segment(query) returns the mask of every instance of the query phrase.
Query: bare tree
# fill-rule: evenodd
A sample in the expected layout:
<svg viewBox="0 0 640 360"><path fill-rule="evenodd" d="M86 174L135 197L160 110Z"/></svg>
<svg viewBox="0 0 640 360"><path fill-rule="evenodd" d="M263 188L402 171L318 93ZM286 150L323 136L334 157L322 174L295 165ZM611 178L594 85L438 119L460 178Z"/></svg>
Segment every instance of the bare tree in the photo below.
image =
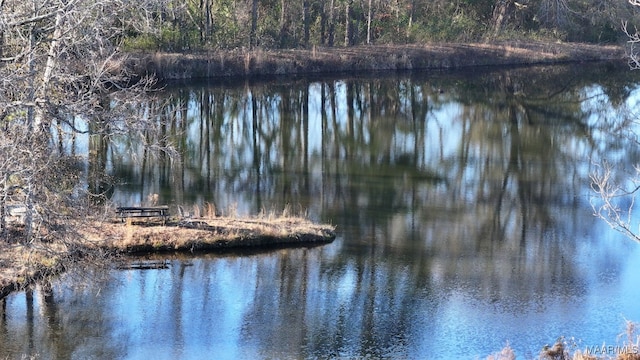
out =
<svg viewBox="0 0 640 360"><path fill-rule="evenodd" d="M629 38L629 42L630 52L628 53L629 59L629 63L630 67L634 70L640 69L640 58L637 53L635 49L636 44L640 43L640 36L637 31L633 32L630 32L627 22L623 23L623 28L625 32Z"/></svg>
<svg viewBox="0 0 640 360"><path fill-rule="evenodd" d="M632 239L640 242L640 222L635 221L635 213L636 197L640 190L640 165L635 165L633 174L621 174L619 169L606 162L602 162L598 167L598 171L591 174L592 188L597 195L591 202L592 207L595 216L605 221L610 227ZM623 29L628 36L631 47L629 54L629 62L632 69L640 69L640 59L633 46L640 41L640 35L637 29L631 30L626 22L623 22ZM640 0L628 0L629 4L640 7Z"/></svg>
<svg viewBox="0 0 640 360"><path fill-rule="evenodd" d="M599 170L591 174L592 188L598 196L596 199L592 199L591 204L595 215L606 222L610 227L632 239L640 241L640 222L634 223L633 217L637 194L640 189L640 167L635 167L635 174L628 178L628 183L625 187L615 176L614 168L609 163L603 163Z"/></svg>
<svg viewBox="0 0 640 360"><path fill-rule="evenodd" d="M549 27L559 29L566 28L571 21L570 17L579 15L571 8L568 0L541 0L538 11L538 18L541 23Z"/></svg>
<svg viewBox="0 0 640 360"><path fill-rule="evenodd" d="M153 116L133 116L133 103L149 89L153 81L128 72L126 64L127 59L118 49L126 31L143 31L157 5L154 0L144 0L133 2L118 0L0 0L0 35L1 40L0 80L0 143L0 233L7 237L7 217L10 209L21 208L24 213L24 243L45 239L52 240L65 232L60 230L71 216L85 210L86 188L82 182L82 167L78 164L87 160L68 154L54 146L53 135L63 137L62 130L69 133L95 131L105 135L117 132L142 133L155 126ZM87 126L77 126L79 121Z"/></svg>
<svg viewBox="0 0 640 360"><path fill-rule="evenodd" d="M640 69L640 57L636 49L636 45L640 42L640 34L637 27L631 29L627 21L624 21L622 25L624 31L628 38L629 50L628 54L630 67L634 70ZM630 3L635 6L640 6L640 0L629 0Z"/></svg>

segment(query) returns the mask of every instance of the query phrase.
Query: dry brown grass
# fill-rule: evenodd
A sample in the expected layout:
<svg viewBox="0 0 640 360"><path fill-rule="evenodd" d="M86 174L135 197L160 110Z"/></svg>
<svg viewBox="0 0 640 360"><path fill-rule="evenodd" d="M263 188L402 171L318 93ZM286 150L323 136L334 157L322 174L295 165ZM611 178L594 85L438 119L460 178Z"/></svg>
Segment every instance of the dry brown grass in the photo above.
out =
<svg viewBox="0 0 640 360"><path fill-rule="evenodd" d="M537 358L541 360L640 360L640 335L637 331L638 324L627 320L624 333L619 336L620 339L625 338L621 345L610 346L605 344L593 346L573 351L577 346L573 341L567 341L563 338L558 339L553 346L545 346L541 351ZM508 344L499 352L488 356L486 360L512 360L516 358L516 354Z"/></svg>
<svg viewBox="0 0 640 360"><path fill-rule="evenodd" d="M510 41L506 42L458 44L452 43L400 45L382 45L327 48L284 50L226 51L219 53L196 54L170 53L138 54L132 57L138 72L149 72L165 79L178 79L249 76L260 75L284 75L339 72L457 68L475 66L549 64L567 62L601 61L605 60L626 61L624 48L617 46L606 46L587 44L527 41L529 42Z"/></svg>
<svg viewBox="0 0 640 360"><path fill-rule="evenodd" d="M515 360L516 356L514 350L512 349L508 343L507 344L500 352L490 355L485 359L487 360Z"/></svg>
<svg viewBox="0 0 640 360"><path fill-rule="evenodd" d="M62 270L63 262L62 254L66 253L66 249L63 245L49 244L45 247L34 244L12 244L0 242L0 299L12 291L21 289L32 283L45 278Z"/></svg>
<svg viewBox="0 0 640 360"><path fill-rule="evenodd" d="M552 347L545 346L541 352L539 358L542 360L569 360L571 356L565 346L562 340L558 340Z"/></svg>
<svg viewBox="0 0 640 360"><path fill-rule="evenodd" d="M328 225L318 225L305 218L298 217L266 215L245 218L235 217L215 217L215 206L205 206L204 212L194 206L194 214L206 215L196 219L169 221L166 226L161 226L152 220L144 220L137 222L129 222L125 224L112 222L97 222L78 230L91 246L128 253L139 252L170 251L198 251L247 246L265 246L279 244L296 244L331 241L335 236L335 227Z"/></svg>

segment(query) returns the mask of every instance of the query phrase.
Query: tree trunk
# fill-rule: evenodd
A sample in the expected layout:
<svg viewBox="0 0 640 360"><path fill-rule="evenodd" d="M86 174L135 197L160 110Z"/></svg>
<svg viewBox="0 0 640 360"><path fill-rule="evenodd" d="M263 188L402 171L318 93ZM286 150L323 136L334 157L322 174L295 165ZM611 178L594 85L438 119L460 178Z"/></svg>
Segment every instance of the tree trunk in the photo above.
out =
<svg viewBox="0 0 640 360"><path fill-rule="evenodd" d="M50 43L40 89L38 96L39 100L45 100L48 96L50 88L49 87L52 77L53 72L57 64L58 55L58 45L63 34L62 24L64 19L64 11L59 11L56 15L54 31L52 39ZM36 110L34 128L38 131L42 131L46 134L48 134L49 128L49 124L45 121L42 106L36 106Z"/></svg>
<svg viewBox="0 0 640 360"><path fill-rule="evenodd" d="M251 21L250 42L250 48L257 46L257 36L256 32L257 32L258 10L258 1L260 0L252 0L252 7L251 14L252 12Z"/></svg>
<svg viewBox="0 0 640 360"><path fill-rule="evenodd" d="M350 45L351 31L350 10L351 0L345 2L345 30L344 45L345 47Z"/></svg>
<svg viewBox="0 0 640 360"><path fill-rule="evenodd" d="M29 44L29 49L27 57L27 66L29 74L27 82L27 86L26 97L28 102L27 109L27 130L30 134L33 130L35 121L34 106L36 95L35 85L36 71L36 64L35 53L37 45L36 35L35 34L36 31L33 27L30 31Z"/></svg>
<svg viewBox="0 0 640 360"><path fill-rule="evenodd" d="M328 26L328 46L332 47L334 46L335 36L335 29L334 8L335 6L334 1L336 0L331 0L330 3L329 13Z"/></svg>
<svg viewBox="0 0 640 360"><path fill-rule="evenodd" d="M310 19L309 4L309 0L303 0L302 3L303 10L302 14L303 18L303 28L304 26L303 33L304 31L303 40L303 44L305 48L309 48L310 30Z"/></svg>
<svg viewBox="0 0 640 360"><path fill-rule="evenodd" d="M492 19L493 32L493 36L496 37L501 31L505 23L513 9L513 0L497 0L494 7Z"/></svg>
<svg viewBox="0 0 640 360"><path fill-rule="evenodd" d="M28 183L23 190L25 194L25 213L24 217L25 233L25 238L27 243L31 243L34 238L34 228L33 224L34 220L34 208L32 190L32 179L28 179Z"/></svg>
<svg viewBox="0 0 640 360"><path fill-rule="evenodd" d="M4 38L4 31L0 31L0 67L1 67L3 63L1 59L3 58ZM0 16L2 16L4 11L4 0L0 0Z"/></svg>
<svg viewBox="0 0 640 360"><path fill-rule="evenodd" d="M395 8L396 14L396 37L400 38L400 9L401 7L400 0L396 0L396 10Z"/></svg>
<svg viewBox="0 0 640 360"><path fill-rule="evenodd" d="M367 44L370 44L371 42L371 30L372 10L372 0L369 0L368 3L367 25Z"/></svg>
<svg viewBox="0 0 640 360"><path fill-rule="evenodd" d="M416 0L412 0L410 6L409 16L406 34L407 40L409 40L410 42L412 28L416 5Z"/></svg>
<svg viewBox="0 0 640 360"><path fill-rule="evenodd" d="M203 44L207 44L210 40L212 23L211 3L210 0L202 0L203 9L202 7L204 20L203 29L201 36Z"/></svg>
<svg viewBox="0 0 640 360"><path fill-rule="evenodd" d="M6 200L8 193L7 191L8 185L9 172L5 172L5 177L4 177L2 186L0 189L0 239L6 241L7 239L6 218L7 214L6 205Z"/></svg>
<svg viewBox="0 0 640 360"><path fill-rule="evenodd" d="M287 37L288 39L287 33L286 8L287 1L285 0L281 0L280 18L279 23L280 21L280 35L279 33L280 41L280 46L284 48L287 44Z"/></svg>
<svg viewBox="0 0 640 360"><path fill-rule="evenodd" d="M320 11L320 45L326 45L327 41L327 19L325 2L322 2L321 8Z"/></svg>

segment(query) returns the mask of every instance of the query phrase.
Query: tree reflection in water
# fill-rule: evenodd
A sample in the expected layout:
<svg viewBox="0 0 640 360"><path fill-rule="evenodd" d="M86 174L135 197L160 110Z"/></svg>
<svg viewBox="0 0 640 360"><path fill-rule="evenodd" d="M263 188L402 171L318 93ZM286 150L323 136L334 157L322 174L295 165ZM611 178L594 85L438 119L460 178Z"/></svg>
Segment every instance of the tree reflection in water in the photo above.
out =
<svg viewBox="0 0 640 360"><path fill-rule="evenodd" d="M626 71L604 66L574 66L484 70L471 73L414 73L406 75L212 85L168 86L164 99L141 104L140 113L166 102L163 133L151 134L176 144L180 157L163 156L127 139L93 143L94 165L122 180L111 199L120 205L141 202L151 193L158 193L165 204L213 204L223 212L254 213L291 207L319 221L335 223L341 235L333 244L317 248L281 250L253 256L211 256L193 260L193 267L176 260L170 271L129 273L125 285L103 288L98 321L111 340L118 342L113 318L103 318L108 310L126 322L121 332L129 335L127 356L132 357L154 349L154 335L163 338L160 348L182 357L225 350L229 357L422 357L483 356L501 348L507 341L524 356L566 334L599 344L614 340L623 324L621 313L630 318L640 316L633 304L639 283L629 268L640 252L628 243L611 241L611 235L594 220L588 200L592 164L603 159L631 166L640 158L635 144L618 134L629 99L636 95L636 82Z"/></svg>

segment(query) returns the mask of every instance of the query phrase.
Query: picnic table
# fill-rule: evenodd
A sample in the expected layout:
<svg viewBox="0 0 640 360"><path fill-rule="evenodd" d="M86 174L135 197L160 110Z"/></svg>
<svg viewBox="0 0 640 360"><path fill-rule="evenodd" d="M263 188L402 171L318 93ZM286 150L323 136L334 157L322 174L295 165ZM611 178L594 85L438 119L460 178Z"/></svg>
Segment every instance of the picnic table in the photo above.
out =
<svg viewBox="0 0 640 360"><path fill-rule="evenodd" d="M119 207L115 210L117 215L123 223L125 218L136 218L140 217L144 218L157 217L161 217L164 225L169 216L169 207L165 205L165 206L139 207Z"/></svg>

